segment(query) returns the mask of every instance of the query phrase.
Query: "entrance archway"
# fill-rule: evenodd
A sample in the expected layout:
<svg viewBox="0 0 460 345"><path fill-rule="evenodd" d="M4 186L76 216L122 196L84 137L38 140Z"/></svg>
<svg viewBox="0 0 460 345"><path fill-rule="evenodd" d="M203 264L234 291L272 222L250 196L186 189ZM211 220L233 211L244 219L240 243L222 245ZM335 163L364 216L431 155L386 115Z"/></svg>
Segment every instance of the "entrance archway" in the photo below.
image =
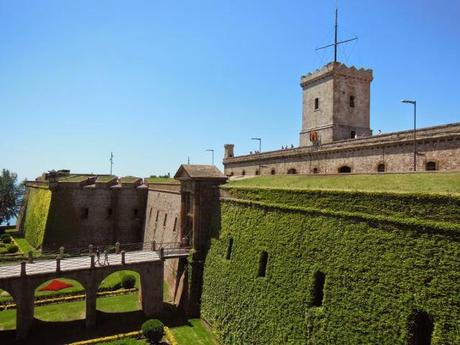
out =
<svg viewBox="0 0 460 345"><path fill-rule="evenodd" d="M100 283L98 290L98 295L96 303L96 310L106 313L117 313L137 311L143 309L140 300L140 290L141 286L139 273L131 270L121 270L110 274Z"/></svg>
<svg viewBox="0 0 460 345"><path fill-rule="evenodd" d="M351 173L351 167L347 166L341 166L340 168L339 166L338 173Z"/></svg>

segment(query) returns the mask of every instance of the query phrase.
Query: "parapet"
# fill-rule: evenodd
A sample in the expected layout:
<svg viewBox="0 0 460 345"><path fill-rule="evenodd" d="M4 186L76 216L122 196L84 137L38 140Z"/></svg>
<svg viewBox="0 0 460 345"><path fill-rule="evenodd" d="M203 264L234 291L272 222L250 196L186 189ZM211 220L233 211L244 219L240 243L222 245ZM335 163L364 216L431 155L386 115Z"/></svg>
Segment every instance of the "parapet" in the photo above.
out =
<svg viewBox="0 0 460 345"><path fill-rule="evenodd" d="M369 82L373 80L373 73L372 69L357 68L353 66L349 67L344 64L337 62L331 62L321 68L302 76L300 84L303 88L317 81L317 80L333 76L344 76L369 81Z"/></svg>

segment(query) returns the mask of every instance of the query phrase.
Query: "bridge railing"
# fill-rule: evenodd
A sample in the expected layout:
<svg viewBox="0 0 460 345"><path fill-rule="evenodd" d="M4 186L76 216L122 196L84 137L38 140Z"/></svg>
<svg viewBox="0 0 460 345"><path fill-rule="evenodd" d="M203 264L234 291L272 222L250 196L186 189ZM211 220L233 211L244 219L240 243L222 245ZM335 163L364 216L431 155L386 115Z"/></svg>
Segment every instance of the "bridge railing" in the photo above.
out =
<svg viewBox="0 0 460 345"><path fill-rule="evenodd" d="M109 254L120 254L123 250L124 252L143 251L155 251L160 253L161 249L168 255L179 254L183 253L191 248L178 242L157 242L153 241L149 242L120 243L119 242L110 244L98 245L90 245L86 247L79 247L67 248L61 247L55 250L51 250L31 251L22 257L18 257L17 260L6 263L2 263L2 266L14 265L24 260L30 263L37 261L50 260L58 258L62 260L70 258L89 256L92 254L96 255L98 251L101 257L107 252Z"/></svg>

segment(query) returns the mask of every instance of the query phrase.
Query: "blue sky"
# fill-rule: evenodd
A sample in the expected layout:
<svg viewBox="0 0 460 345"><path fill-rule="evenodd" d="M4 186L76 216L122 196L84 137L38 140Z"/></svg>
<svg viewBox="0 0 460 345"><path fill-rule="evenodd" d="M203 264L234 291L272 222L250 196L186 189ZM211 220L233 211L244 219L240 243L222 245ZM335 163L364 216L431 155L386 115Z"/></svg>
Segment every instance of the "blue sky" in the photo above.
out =
<svg viewBox="0 0 460 345"><path fill-rule="evenodd" d="M190 155L191 163L210 163L211 158L208 148L216 149L216 163L221 163L224 143L235 143L237 155L257 148L257 143L249 139L254 136L263 137L263 150L277 149L284 145L297 144L301 120L301 101L300 76L329 62L332 57L332 50L316 52L316 47L330 43L333 37L333 18L336 1L250 1L244 0L214 1L103 1L46 1L0 0L0 70L1 168L7 168L18 173L20 177L32 179L47 170L65 168L78 172L108 173L110 151L115 153L114 172L119 175L145 176L175 171ZM359 40L343 47L338 54L341 62L374 69L371 102L371 128L385 132L407 129L412 126L412 108L399 102L401 98L415 98L418 102L418 123L421 127L460 121L459 101L460 57L460 0L383 1L351 1L340 1L340 38L344 39L357 35Z"/></svg>

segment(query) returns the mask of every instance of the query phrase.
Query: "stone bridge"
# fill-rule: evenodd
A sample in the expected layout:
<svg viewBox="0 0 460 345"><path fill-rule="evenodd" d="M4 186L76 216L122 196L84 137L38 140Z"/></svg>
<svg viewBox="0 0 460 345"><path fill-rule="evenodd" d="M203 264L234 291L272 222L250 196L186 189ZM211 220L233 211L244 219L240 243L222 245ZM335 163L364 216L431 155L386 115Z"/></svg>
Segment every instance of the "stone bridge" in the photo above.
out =
<svg viewBox="0 0 460 345"><path fill-rule="evenodd" d="M17 320L16 333L18 338L23 338L27 336L34 322L34 307L35 291L38 286L49 280L57 278L68 278L79 282L84 287L86 296L86 327L93 327L96 323L96 301L98 288L104 279L112 273L122 270L130 270L140 273L140 300L143 312L148 316L158 315L162 310L163 295L164 260L172 258L187 257L190 251L185 248L171 248L156 250L141 250L129 252L123 252L108 255L108 264L104 265L97 262L94 255L61 259L36 261L32 263L23 262L19 264L0 267L0 288L11 294L17 306ZM101 255L101 263L105 257Z"/></svg>

